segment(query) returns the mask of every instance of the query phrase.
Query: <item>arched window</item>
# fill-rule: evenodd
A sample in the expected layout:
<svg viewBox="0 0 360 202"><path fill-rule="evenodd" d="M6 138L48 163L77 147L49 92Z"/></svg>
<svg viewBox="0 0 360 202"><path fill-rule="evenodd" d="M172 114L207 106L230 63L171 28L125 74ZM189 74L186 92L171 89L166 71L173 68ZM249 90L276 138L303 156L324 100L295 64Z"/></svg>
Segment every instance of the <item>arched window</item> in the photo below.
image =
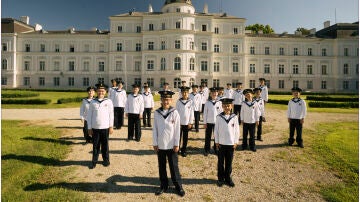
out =
<svg viewBox="0 0 360 202"><path fill-rule="evenodd" d="M195 65L195 59L194 58L190 58L190 64L189 69L190 71L194 71Z"/></svg>
<svg viewBox="0 0 360 202"><path fill-rule="evenodd" d="M166 59L165 58L161 58L161 71L165 71L166 69Z"/></svg>
<svg viewBox="0 0 360 202"><path fill-rule="evenodd" d="M181 86L181 79L179 78L175 78L174 81L174 89L175 89Z"/></svg>
<svg viewBox="0 0 360 202"><path fill-rule="evenodd" d="M181 70L181 58L180 57L176 57L174 60L174 70Z"/></svg>

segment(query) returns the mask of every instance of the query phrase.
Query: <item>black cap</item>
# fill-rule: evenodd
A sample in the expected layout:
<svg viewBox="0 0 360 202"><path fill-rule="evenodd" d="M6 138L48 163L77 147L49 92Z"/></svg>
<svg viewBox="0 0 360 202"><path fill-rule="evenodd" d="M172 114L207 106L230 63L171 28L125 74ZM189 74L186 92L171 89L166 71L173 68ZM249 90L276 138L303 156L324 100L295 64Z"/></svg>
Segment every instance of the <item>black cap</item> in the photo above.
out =
<svg viewBox="0 0 360 202"><path fill-rule="evenodd" d="M261 93L262 89L260 88L254 88L253 90L254 94L256 91L260 91Z"/></svg>
<svg viewBox="0 0 360 202"><path fill-rule="evenodd" d="M132 85L133 88L140 88L140 85L135 83L135 84Z"/></svg>
<svg viewBox="0 0 360 202"><path fill-rule="evenodd" d="M122 83L120 84L124 85L124 82L120 80L118 80L117 83L118 84Z"/></svg>
<svg viewBox="0 0 360 202"><path fill-rule="evenodd" d="M241 82L237 82L236 85L242 85L242 83Z"/></svg>
<svg viewBox="0 0 360 202"><path fill-rule="evenodd" d="M302 89L298 87L294 87L290 90L294 92L295 91L300 92L301 94L302 90Z"/></svg>
<svg viewBox="0 0 360 202"><path fill-rule="evenodd" d="M227 85L233 85L231 83L227 83Z"/></svg>
<svg viewBox="0 0 360 202"><path fill-rule="evenodd" d="M115 79L111 79L111 83L116 82L118 81Z"/></svg>
<svg viewBox="0 0 360 202"><path fill-rule="evenodd" d="M170 84L166 82L162 85L168 85Z"/></svg>
<svg viewBox="0 0 360 202"><path fill-rule="evenodd" d="M234 99L228 98L224 98L220 100L222 103L223 104L232 104L232 103Z"/></svg>
<svg viewBox="0 0 360 202"><path fill-rule="evenodd" d="M186 83L186 81L184 80L182 80L181 83Z"/></svg>
<svg viewBox="0 0 360 202"><path fill-rule="evenodd" d="M144 89L148 89L150 87L148 85L144 85L143 87Z"/></svg>
<svg viewBox="0 0 360 202"><path fill-rule="evenodd" d="M94 86L90 86L87 88L87 92L89 92L91 90L96 90Z"/></svg>
<svg viewBox="0 0 360 202"><path fill-rule="evenodd" d="M266 81L266 79L264 78L259 78L259 81Z"/></svg>
<svg viewBox="0 0 360 202"><path fill-rule="evenodd" d="M210 92L217 92L218 91L218 87L211 87L213 88L209 88Z"/></svg>
<svg viewBox="0 0 360 202"><path fill-rule="evenodd" d="M172 95L175 94L174 92L170 91L161 91L157 92L161 95L161 98L172 98Z"/></svg>
<svg viewBox="0 0 360 202"><path fill-rule="evenodd" d="M220 90L224 90L224 87L218 87L219 92Z"/></svg>
<svg viewBox="0 0 360 202"><path fill-rule="evenodd" d="M188 92L190 88L190 87L185 86L181 86L180 88L181 92L187 91Z"/></svg>
<svg viewBox="0 0 360 202"><path fill-rule="evenodd" d="M253 94L254 93L252 89L245 89L244 91L243 89L243 93L245 96L248 92L249 93Z"/></svg>
<svg viewBox="0 0 360 202"><path fill-rule="evenodd" d="M95 85L97 89L106 89L109 87L103 83L99 83Z"/></svg>
<svg viewBox="0 0 360 202"><path fill-rule="evenodd" d="M198 85L195 85L195 84L190 87L194 88L198 88Z"/></svg>

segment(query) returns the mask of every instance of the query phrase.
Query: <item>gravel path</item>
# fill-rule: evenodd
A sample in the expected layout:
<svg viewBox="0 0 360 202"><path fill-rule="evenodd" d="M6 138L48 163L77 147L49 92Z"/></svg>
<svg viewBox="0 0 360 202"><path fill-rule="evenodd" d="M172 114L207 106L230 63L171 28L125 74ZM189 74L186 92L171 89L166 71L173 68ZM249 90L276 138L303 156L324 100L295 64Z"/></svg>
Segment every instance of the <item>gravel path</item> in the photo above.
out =
<svg viewBox="0 0 360 202"><path fill-rule="evenodd" d="M21 120L29 120L31 124L51 125L64 131L64 139L73 142L72 151L62 163L63 169L71 167L73 171L64 176L65 182L60 184L65 188L87 192L92 201L156 201L160 200L169 201L175 200L198 201L324 201L320 195L315 192L319 185L335 183L339 180L335 175L326 170L320 165L316 165L312 159L301 158L301 153L306 153L310 151L306 143L306 132L304 132L304 149L286 146L288 126L284 110L267 110L267 121L264 125L263 142L257 142L257 153L246 151L235 151L232 176L236 186L231 188L225 186L220 188L216 186L216 170L217 158L213 154L206 157L202 155L204 142L204 128L199 133L189 132L189 155L185 158L179 156L179 164L186 195L183 199L178 197L173 189L160 196L153 195L159 184L156 155L152 150L152 132L150 128L142 129L142 139L140 143L133 141L129 142L125 141L127 134L127 127L114 131L110 138L110 160L112 164L108 167L104 167L100 164L93 170L88 169L91 159L92 144L83 144L82 125L80 121L78 107L69 109L2 109L2 119ZM305 129L313 129L314 124L322 122L353 121L358 121L358 114L342 114L308 113L305 123ZM100 154L99 161L103 160Z"/></svg>

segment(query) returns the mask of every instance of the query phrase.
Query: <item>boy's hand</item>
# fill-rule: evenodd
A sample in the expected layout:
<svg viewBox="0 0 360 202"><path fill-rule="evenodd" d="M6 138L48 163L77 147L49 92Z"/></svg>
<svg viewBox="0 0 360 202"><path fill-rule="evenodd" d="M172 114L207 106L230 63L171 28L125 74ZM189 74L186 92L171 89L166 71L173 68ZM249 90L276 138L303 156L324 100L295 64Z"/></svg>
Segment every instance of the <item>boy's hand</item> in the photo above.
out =
<svg viewBox="0 0 360 202"><path fill-rule="evenodd" d="M93 132L92 129L88 129L88 132L89 136L93 137L91 136L93 136Z"/></svg>
<svg viewBox="0 0 360 202"><path fill-rule="evenodd" d="M220 147L219 143L217 143L215 144L217 149L221 148Z"/></svg>
<svg viewBox="0 0 360 202"><path fill-rule="evenodd" d="M259 124L259 121L256 121L256 126L260 125Z"/></svg>
<svg viewBox="0 0 360 202"><path fill-rule="evenodd" d="M142 113L141 115L140 113L139 118L142 119L143 117Z"/></svg>
<svg viewBox="0 0 360 202"><path fill-rule="evenodd" d="M234 151L236 149L237 145L238 144L234 144L233 147Z"/></svg>
<svg viewBox="0 0 360 202"><path fill-rule="evenodd" d="M129 114L125 113L125 117L128 117L128 115Z"/></svg>
<svg viewBox="0 0 360 202"><path fill-rule="evenodd" d="M84 119L81 119L81 123L85 122L84 121Z"/></svg>
<svg viewBox="0 0 360 202"><path fill-rule="evenodd" d="M188 129L191 129L192 128L192 124L188 124Z"/></svg>
<svg viewBox="0 0 360 202"><path fill-rule="evenodd" d="M113 127L110 127L109 130L109 134L112 134L113 132Z"/></svg>
<svg viewBox="0 0 360 202"><path fill-rule="evenodd" d="M288 118L288 123L290 123L290 118Z"/></svg>
<svg viewBox="0 0 360 202"><path fill-rule="evenodd" d="M158 146L153 146L154 151L157 152L158 152L159 148L158 150Z"/></svg>
<svg viewBox="0 0 360 202"><path fill-rule="evenodd" d="M204 124L204 129L208 128L207 127L207 124Z"/></svg>
<svg viewBox="0 0 360 202"><path fill-rule="evenodd" d="M179 150L179 146L174 146L173 149L173 150L176 154Z"/></svg>
<svg viewBox="0 0 360 202"><path fill-rule="evenodd" d="M300 122L302 125L304 123L304 119L301 119Z"/></svg>

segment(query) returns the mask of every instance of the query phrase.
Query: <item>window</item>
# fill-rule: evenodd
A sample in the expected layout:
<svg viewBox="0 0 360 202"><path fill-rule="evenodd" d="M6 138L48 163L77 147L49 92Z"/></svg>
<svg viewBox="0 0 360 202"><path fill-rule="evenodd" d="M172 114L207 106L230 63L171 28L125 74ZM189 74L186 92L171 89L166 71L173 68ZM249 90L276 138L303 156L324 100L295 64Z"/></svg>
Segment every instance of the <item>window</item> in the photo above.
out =
<svg viewBox="0 0 360 202"><path fill-rule="evenodd" d="M220 48L219 44L215 44L214 47L214 52L219 53Z"/></svg>
<svg viewBox="0 0 360 202"><path fill-rule="evenodd" d="M322 75L327 75L327 66L326 65L322 65L321 67L321 71Z"/></svg>
<svg viewBox="0 0 360 202"><path fill-rule="evenodd" d="M59 44L55 44L55 52L60 52L60 45Z"/></svg>
<svg viewBox="0 0 360 202"><path fill-rule="evenodd" d="M45 44L40 44L40 52L45 52Z"/></svg>
<svg viewBox="0 0 360 202"><path fill-rule="evenodd" d="M74 45L71 44L69 48L69 52L75 52L75 50Z"/></svg>
<svg viewBox="0 0 360 202"><path fill-rule="evenodd" d="M327 56L327 52L325 48L323 49L322 50L322 56Z"/></svg>
<svg viewBox="0 0 360 202"><path fill-rule="evenodd" d="M194 42L192 40L190 43L190 50L194 50Z"/></svg>
<svg viewBox="0 0 360 202"><path fill-rule="evenodd" d="M191 30L195 30L195 24L193 23L191 23Z"/></svg>
<svg viewBox="0 0 360 202"><path fill-rule="evenodd" d="M194 78L190 78L189 86L191 86L195 84L195 79Z"/></svg>
<svg viewBox="0 0 360 202"><path fill-rule="evenodd" d="M98 71L100 72L104 72L105 70L105 62L103 61L99 61L98 64Z"/></svg>
<svg viewBox="0 0 360 202"><path fill-rule="evenodd" d="M174 70L181 70L181 61L180 57L176 57L174 60Z"/></svg>
<svg viewBox="0 0 360 202"><path fill-rule="evenodd" d="M312 56L312 48L308 48L308 56Z"/></svg>
<svg viewBox="0 0 360 202"><path fill-rule="evenodd" d="M118 52L122 51L122 43L117 43L116 48L116 49Z"/></svg>
<svg viewBox="0 0 360 202"><path fill-rule="evenodd" d="M307 65L307 74L312 75L313 73L313 66L311 65Z"/></svg>
<svg viewBox="0 0 360 202"><path fill-rule="evenodd" d="M293 74L299 74L299 69L298 65L293 65Z"/></svg>
<svg viewBox="0 0 360 202"><path fill-rule="evenodd" d="M5 51L3 52L7 51L7 44L6 43L2 43L2 51Z"/></svg>
<svg viewBox="0 0 360 202"><path fill-rule="evenodd" d="M238 28L233 28L233 34L238 34Z"/></svg>
<svg viewBox="0 0 360 202"><path fill-rule="evenodd" d="M154 50L154 42L148 42L148 50Z"/></svg>
<svg viewBox="0 0 360 202"><path fill-rule="evenodd" d="M250 48L250 54L253 55L255 54L255 47L253 46L251 47Z"/></svg>
<svg viewBox="0 0 360 202"><path fill-rule="evenodd" d="M136 51L139 52L141 51L141 45L142 44L138 43L136 45Z"/></svg>
<svg viewBox="0 0 360 202"><path fill-rule="evenodd" d="M99 77L98 79L98 83L105 83L105 79L103 77Z"/></svg>
<svg viewBox="0 0 360 202"><path fill-rule="evenodd" d="M359 74L359 64L356 64L356 74Z"/></svg>
<svg viewBox="0 0 360 202"><path fill-rule="evenodd" d="M152 60L148 60L147 63L147 70L152 70L150 71L154 70L154 61Z"/></svg>
<svg viewBox="0 0 360 202"><path fill-rule="evenodd" d="M299 87L299 81L298 80L294 80L293 83L293 88L295 88Z"/></svg>
<svg viewBox="0 0 360 202"><path fill-rule="evenodd" d="M231 86L236 86L236 85L239 81L237 79L233 79L231 83L233 85Z"/></svg>
<svg viewBox="0 0 360 202"><path fill-rule="evenodd" d="M343 89L349 89L349 81L343 81Z"/></svg>
<svg viewBox="0 0 360 202"><path fill-rule="evenodd" d="M349 56L348 49L349 48L344 48L344 56Z"/></svg>
<svg viewBox="0 0 360 202"><path fill-rule="evenodd" d="M174 89L180 87L181 81L181 79L179 78L175 78L174 81Z"/></svg>
<svg viewBox="0 0 360 202"><path fill-rule="evenodd" d="M321 89L327 89L327 82L325 81L321 81Z"/></svg>
<svg viewBox="0 0 360 202"><path fill-rule="evenodd" d="M344 64L343 73L345 75L349 74L349 65L348 64Z"/></svg>
<svg viewBox="0 0 360 202"><path fill-rule="evenodd" d="M117 32L120 32L118 33L123 32L123 27L122 26L118 26L117 28Z"/></svg>
<svg viewBox="0 0 360 202"><path fill-rule="evenodd" d="M135 63L134 68L135 66L134 71L138 71L136 72L141 71L141 62L139 61L135 61Z"/></svg>
<svg viewBox="0 0 360 202"><path fill-rule="evenodd" d="M215 27L215 31L214 29L215 34L219 34L219 28L217 27Z"/></svg>
<svg viewBox="0 0 360 202"><path fill-rule="evenodd" d="M55 77L53 78L54 86L60 86L60 78L59 77Z"/></svg>
<svg viewBox="0 0 360 202"><path fill-rule="evenodd" d="M202 25L202 31L207 31L207 25Z"/></svg>
<svg viewBox="0 0 360 202"><path fill-rule="evenodd" d="M202 51L207 51L207 43L206 42L202 42Z"/></svg>
<svg viewBox="0 0 360 202"><path fill-rule="evenodd" d="M271 88L270 85L271 85L270 80L266 80L265 83L267 87L267 88Z"/></svg>
<svg viewBox="0 0 360 202"><path fill-rule="evenodd" d="M89 71L90 62L88 61L84 61L83 64L83 71Z"/></svg>
<svg viewBox="0 0 360 202"><path fill-rule="evenodd" d="M24 77L23 80L23 85L25 86L29 86L30 84L30 77Z"/></svg>
<svg viewBox="0 0 360 202"><path fill-rule="evenodd" d="M69 61L69 71L75 71L75 62L73 61Z"/></svg>
<svg viewBox="0 0 360 202"><path fill-rule="evenodd" d="M163 31L164 30L166 29L166 24L164 23L163 22L161 26Z"/></svg>
<svg viewBox="0 0 360 202"><path fill-rule="evenodd" d="M250 64L250 73L255 73L255 64Z"/></svg>
<svg viewBox="0 0 360 202"><path fill-rule="evenodd" d="M161 41L161 50L165 50L166 48L166 42L165 41Z"/></svg>
<svg viewBox="0 0 360 202"><path fill-rule="evenodd" d="M90 45L89 44L85 44L84 47L84 52L90 52Z"/></svg>
<svg viewBox="0 0 360 202"><path fill-rule="evenodd" d="M269 55L270 53L270 47L265 47L265 55Z"/></svg>
<svg viewBox="0 0 360 202"><path fill-rule="evenodd" d="M284 64L279 64L279 69L278 73L280 74L284 74L284 68L285 70Z"/></svg>
<svg viewBox="0 0 360 202"><path fill-rule="evenodd" d="M2 61L2 70L7 70L7 65L8 67L7 62L7 61L8 60L4 59Z"/></svg>
<svg viewBox="0 0 360 202"><path fill-rule="evenodd" d="M149 31L153 31L154 29L154 25L153 24L149 24Z"/></svg>
<svg viewBox="0 0 360 202"><path fill-rule="evenodd" d="M219 87L220 85L220 80L218 79L213 79L213 87Z"/></svg>
<svg viewBox="0 0 360 202"><path fill-rule="evenodd" d="M206 87L208 84L208 79L201 79L201 82L199 83L205 83Z"/></svg>
<svg viewBox="0 0 360 202"><path fill-rule="evenodd" d="M105 52L105 46L102 44L100 44L99 47L99 52Z"/></svg>
<svg viewBox="0 0 360 202"><path fill-rule="evenodd" d="M24 64L24 71L30 71L30 61L25 61Z"/></svg>
<svg viewBox="0 0 360 202"><path fill-rule="evenodd" d="M307 89L313 89L313 81L309 80L307 82Z"/></svg>
<svg viewBox="0 0 360 202"><path fill-rule="evenodd" d="M208 71L208 62L206 61L201 61L201 71Z"/></svg>
<svg viewBox="0 0 360 202"><path fill-rule="evenodd" d="M88 87L86 86L90 86L89 78L88 77L84 77L83 80L83 86Z"/></svg>
<svg viewBox="0 0 360 202"><path fill-rule="evenodd" d="M195 59L194 58L190 58L190 65L189 69L190 71L194 71L195 67Z"/></svg>
<svg viewBox="0 0 360 202"><path fill-rule="evenodd" d="M233 53L238 53L238 45L233 45Z"/></svg>
<svg viewBox="0 0 360 202"><path fill-rule="evenodd" d="M255 88L255 80L250 80L249 83L250 88Z"/></svg>
<svg viewBox="0 0 360 202"><path fill-rule="evenodd" d="M154 79L152 78L147 78L147 82L149 86L150 87L154 87Z"/></svg>
<svg viewBox="0 0 360 202"><path fill-rule="evenodd" d="M39 86L45 86L45 77L39 77Z"/></svg>
<svg viewBox="0 0 360 202"><path fill-rule="evenodd" d="M214 62L214 72L219 72L220 70L220 63L218 62Z"/></svg>
<svg viewBox="0 0 360 202"><path fill-rule="evenodd" d="M270 72L270 64L264 64L264 72L265 74L269 74Z"/></svg>
<svg viewBox="0 0 360 202"><path fill-rule="evenodd" d="M237 63L234 63L232 64L233 68L233 72L239 72L239 63L235 62Z"/></svg>
<svg viewBox="0 0 360 202"><path fill-rule="evenodd" d="M356 81L355 87L357 88L355 89L359 89L359 81Z"/></svg>
<svg viewBox="0 0 360 202"><path fill-rule="evenodd" d="M175 40L175 49L180 49L180 40Z"/></svg>
<svg viewBox="0 0 360 202"><path fill-rule="evenodd" d="M181 22L176 22L176 29L181 29Z"/></svg>
<svg viewBox="0 0 360 202"><path fill-rule="evenodd" d="M293 55L296 56L298 55L298 48L294 48L293 51Z"/></svg>
<svg viewBox="0 0 360 202"><path fill-rule="evenodd" d="M137 26L136 28L136 32L139 33L141 33L141 26Z"/></svg>
<svg viewBox="0 0 360 202"><path fill-rule="evenodd" d="M7 77L1 77L1 85L7 85Z"/></svg>
<svg viewBox="0 0 360 202"><path fill-rule="evenodd" d="M40 61L39 64L39 71L45 71L45 61Z"/></svg>
<svg viewBox="0 0 360 202"><path fill-rule="evenodd" d="M26 52L30 52L31 48L30 49L30 44L25 44L25 50Z"/></svg>
<svg viewBox="0 0 360 202"><path fill-rule="evenodd" d="M54 71L60 71L60 62L58 61L54 61Z"/></svg>
<svg viewBox="0 0 360 202"><path fill-rule="evenodd" d="M181 11L180 8L176 8L176 12L180 12Z"/></svg>
<svg viewBox="0 0 360 202"><path fill-rule="evenodd" d="M285 48L281 47L279 49L279 55L284 55L284 49Z"/></svg>
<svg viewBox="0 0 360 202"><path fill-rule="evenodd" d="M160 69L161 71L165 71L166 69L166 59L165 58L161 58L161 62Z"/></svg>
<svg viewBox="0 0 360 202"><path fill-rule="evenodd" d="M123 65L122 66L122 61L116 61L115 64L115 71L123 71L122 67Z"/></svg>
<svg viewBox="0 0 360 202"><path fill-rule="evenodd" d="M278 83L278 88L280 89L284 89L285 88L284 83L285 83L284 80L279 80Z"/></svg>
<svg viewBox="0 0 360 202"><path fill-rule="evenodd" d="M166 84L166 79L164 78L160 78L160 83L159 87L162 88L164 84L165 82Z"/></svg>

